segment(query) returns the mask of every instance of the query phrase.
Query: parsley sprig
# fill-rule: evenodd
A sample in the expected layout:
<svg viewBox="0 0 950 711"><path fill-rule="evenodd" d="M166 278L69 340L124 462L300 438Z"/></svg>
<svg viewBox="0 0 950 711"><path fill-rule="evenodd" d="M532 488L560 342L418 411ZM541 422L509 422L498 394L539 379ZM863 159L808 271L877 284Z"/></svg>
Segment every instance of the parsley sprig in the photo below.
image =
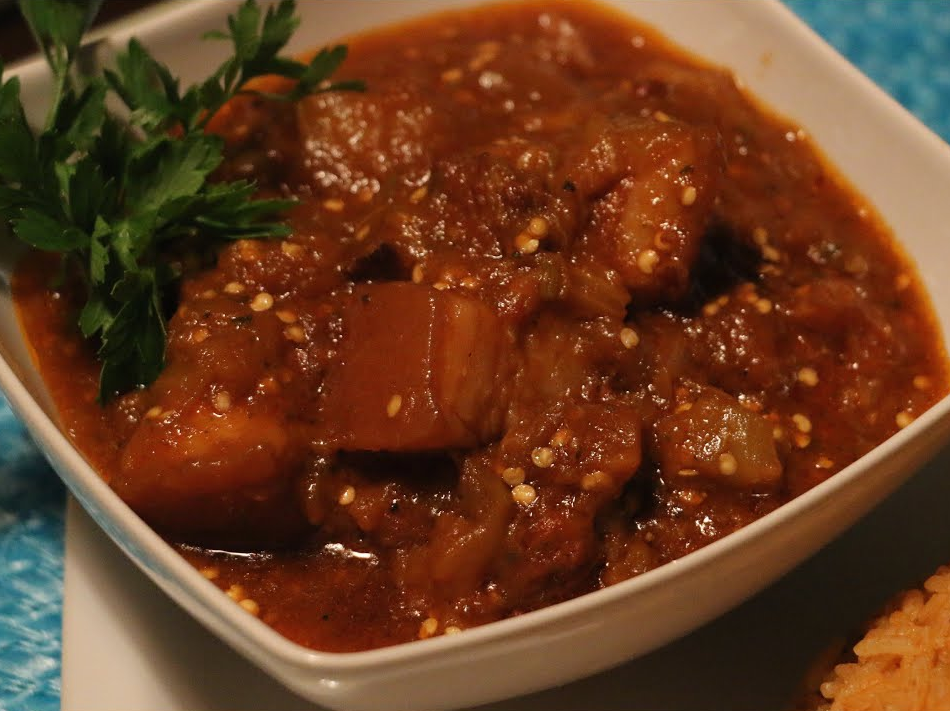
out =
<svg viewBox="0 0 950 711"><path fill-rule="evenodd" d="M20 241L38 249L62 254L65 266L81 275L88 296L77 321L84 337L97 340L101 368L99 398L102 403L119 393L152 383L165 365L166 318L180 275L166 255L171 246L191 241L285 236L290 230L278 217L293 201L255 198L255 185L249 181L213 182L209 178L223 160L223 139L204 130L210 118L235 95L249 92L247 81L272 74L295 81L293 88L285 95L261 94L271 99L294 100L313 92L362 89L361 82L328 82L347 55L345 45L322 50L307 64L280 55L299 23L293 0L284 0L263 12L254 0L247 0L228 20L227 30L206 35L232 44L233 54L204 81L182 89L178 80L135 39L104 74L78 77L74 69L82 37L96 13L100 0L20 0L20 7L52 70L55 91L43 130L33 133L24 114L18 77L4 79L0 62L0 219ZM118 117L107 109L108 96L115 95L128 110L128 116Z"/></svg>

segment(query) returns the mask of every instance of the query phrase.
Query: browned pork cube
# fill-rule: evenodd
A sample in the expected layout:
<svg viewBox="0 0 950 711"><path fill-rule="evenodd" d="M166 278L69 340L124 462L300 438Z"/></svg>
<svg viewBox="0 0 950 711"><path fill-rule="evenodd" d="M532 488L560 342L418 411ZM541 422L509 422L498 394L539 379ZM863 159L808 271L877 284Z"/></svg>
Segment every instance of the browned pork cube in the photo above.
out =
<svg viewBox="0 0 950 711"><path fill-rule="evenodd" d="M121 498L154 527L192 543L251 549L287 543L306 525L293 496L293 480L300 470L301 450L286 418L266 403L236 403L223 412L211 407L205 398L193 398L169 403L169 409L155 417L145 416L121 452L120 464L109 482ZM176 378L167 369L161 378ZM195 373L192 368L179 373Z"/></svg>
<svg viewBox="0 0 950 711"><path fill-rule="evenodd" d="M490 440L499 434L505 409L506 368L508 340L503 323L489 307L476 299L403 281L359 286L343 309L344 334L338 358L330 368L326 382L324 414L337 433L337 446L349 450L392 451L421 451L442 448L466 448Z"/></svg>
<svg viewBox="0 0 950 711"><path fill-rule="evenodd" d="M569 175L581 194L597 198L591 220L581 239L580 251L593 256L616 270L632 297L638 301L670 301L682 297L688 290L690 272L697 258L712 212L723 164L718 133L672 121L646 120L615 124L602 129L586 155L570 170Z"/></svg>
<svg viewBox="0 0 950 711"><path fill-rule="evenodd" d="M315 186L345 193L356 193L363 189L377 191L384 176L395 172L422 177L430 167L430 155L444 129L440 129L441 114L435 110L417 82L410 79L394 80L387 88L370 87L367 92L323 92L306 97L297 105L297 119L304 150L301 156L304 168Z"/></svg>
<svg viewBox="0 0 950 711"><path fill-rule="evenodd" d="M654 432L655 455L660 464L662 475L667 481L693 485L704 482L715 482L755 491L770 491L781 483L783 469L777 454L771 423L760 415L745 408L732 396L715 388L704 387L689 401L681 404L674 413L657 422Z"/></svg>

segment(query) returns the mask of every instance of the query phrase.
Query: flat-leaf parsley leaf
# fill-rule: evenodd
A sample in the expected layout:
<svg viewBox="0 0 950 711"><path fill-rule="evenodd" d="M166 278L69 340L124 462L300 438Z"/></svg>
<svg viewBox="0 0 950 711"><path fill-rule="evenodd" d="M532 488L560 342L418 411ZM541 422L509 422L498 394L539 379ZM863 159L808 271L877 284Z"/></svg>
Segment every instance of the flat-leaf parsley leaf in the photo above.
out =
<svg viewBox="0 0 950 711"><path fill-rule="evenodd" d="M245 85L259 76L276 75L295 81L287 95L260 94L276 100L295 100L313 92L363 89L361 81L329 82L347 54L345 45L323 49L308 64L280 55L299 23L293 0L285 0L263 11L254 0L246 0L228 20L226 31L210 33L208 38L230 42L233 54L205 80L186 88L134 38L103 75L76 77L73 68L82 38L102 0L20 0L20 7L53 72L54 94L43 130L35 134L26 120L17 77L4 80L0 62L0 218L20 241L38 249L62 254L65 265L80 274L88 294L78 319L83 336L96 340L101 364L99 402L154 381L165 365L166 309L180 275L161 257L178 240L282 237L290 231L278 218L293 201L256 198L253 182L211 182L210 178L223 159L223 139L205 131L206 124L233 96L252 92ZM116 117L106 107L111 93L128 109L128 116Z"/></svg>

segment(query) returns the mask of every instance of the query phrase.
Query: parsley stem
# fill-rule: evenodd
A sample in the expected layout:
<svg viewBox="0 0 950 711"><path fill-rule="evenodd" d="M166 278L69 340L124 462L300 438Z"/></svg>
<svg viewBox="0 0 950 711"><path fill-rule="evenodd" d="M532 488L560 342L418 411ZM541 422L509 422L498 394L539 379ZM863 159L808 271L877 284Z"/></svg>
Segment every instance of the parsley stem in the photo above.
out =
<svg viewBox="0 0 950 711"><path fill-rule="evenodd" d="M69 80L69 73L67 68L66 70L55 72L54 79L53 96L53 100L47 113L46 120L44 126L44 131L50 131L55 125L62 99Z"/></svg>

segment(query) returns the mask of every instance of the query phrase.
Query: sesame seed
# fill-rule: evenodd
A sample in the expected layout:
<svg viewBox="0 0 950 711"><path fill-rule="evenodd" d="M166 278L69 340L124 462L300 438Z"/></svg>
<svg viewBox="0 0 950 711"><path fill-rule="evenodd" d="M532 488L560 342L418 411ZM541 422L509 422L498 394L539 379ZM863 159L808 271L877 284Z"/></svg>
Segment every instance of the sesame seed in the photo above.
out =
<svg viewBox="0 0 950 711"><path fill-rule="evenodd" d="M857 254L848 258L844 266L845 271L853 275L858 276L866 274L869 269L869 265L866 259L863 255Z"/></svg>
<svg viewBox="0 0 950 711"><path fill-rule="evenodd" d="M720 309L720 305L716 302L709 302L703 306L702 310L704 315L708 316L712 316L718 313Z"/></svg>
<svg viewBox="0 0 950 711"><path fill-rule="evenodd" d="M348 506L354 502L356 495L356 489L350 485L344 488L338 499L338 503L343 506Z"/></svg>
<svg viewBox="0 0 950 711"><path fill-rule="evenodd" d="M281 241L281 251L287 256L291 258L297 258L303 254L303 247L298 244L286 241Z"/></svg>
<svg viewBox="0 0 950 711"><path fill-rule="evenodd" d="M261 292L256 295L250 303L250 307L253 311L260 312L270 309L273 305L274 301L272 296L266 292Z"/></svg>
<svg viewBox="0 0 950 711"><path fill-rule="evenodd" d="M438 629L438 621L434 618L430 617L422 622L418 635L420 639L424 639L434 636Z"/></svg>
<svg viewBox="0 0 950 711"><path fill-rule="evenodd" d="M678 414L684 412L691 410L693 404L689 402L683 402L676 406L674 412Z"/></svg>
<svg viewBox="0 0 950 711"><path fill-rule="evenodd" d="M476 49L476 53L468 65L469 69L473 71L479 71L488 63L494 60L499 54L501 47L500 43L493 41L487 41L478 45Z"/></svg>
<svg viewBox="0 0 950 711"><path fill-rule="evenodd" d="M389 418L393 418L400 412L403 402L402 396L398 394L393 394L387 405L386 411Z"/></svg>
<svg viewBox="0 0 950 711"><path fill-rule="evenodd" d="M465 288L470 289L475 289L479 284L478 278L471 276L466 276L460 280L460 285Z"/></svg>
<svg viewBox="0 0 950 711"><path fill-rule="evenodd" d="M797 374L797 380L808 387L813 387L817 385L819 381L819 377L816 370L810 367L802 367Z"/></svg>
<svg viewBox="0 0 950 711"><path fill-rule="evenodd" d="M648 249L642 251L637 258L637 265L641 272L647 274L651 274L653 271L660 258L658 253L652 249Z"/></svg>
<svg viewBox="0 0 950 711"><path fill-rule="evenodd" d="M441 77L442 81L446 83L456 83L461 80L463 73L460 68L451 68L442 72Z"/></svg>
<svg viewBox="0 0 950 711"><path fill-rule="evenodd" d="M244 598L244 590L242 586L237 584L232 584L226 592L227 596L231 598L232 600L239 601Z"/></svg>
<svg viewBox="0 0 950 711"><path fill-rule="evenodd" d="M835 464L832 460L824 456L820 456L816 462L816 466L823 469L830 469Z"/></svg>
<svg viewBox="0 0 950 711"><path fill-rule="evenodd" d="M784 432L783 428L777 426L773 428L773 438L778 441L784 437Z"/></svg>
<svg viewBox="0 0 950 711"><path fill-rule="evenodd" d="M767 244L762 246L762 250L761 250L763 258L771 262L777 262L781 261L781 254L777 248Z"/></svg>
<svg viewBox="0 0 950 711"><path fill-rule="evenodd" d="M537 447L532 451L531 458L533 463L540 468L547 468L553 465L555 458L555 452L549 447Z"/></svg>
<svg viewBox="0 0 950 711"><path fill-rule="evenodd" d="M226 412L231 408L232 402L231 398L228 392L222 391L215 394L213 398L213 405L216 410L220 412Z"/></svg>
<svg viewBox="0 0 950 711"><path fill-rule="evenodd" d="M620 330L620 339L623 345L627 349L631 349L635 347L639 344L640 340L638 333L634 329L627 327Z"/></svg>
<svg viewBox="0 0 950 711"><path fill-rule="evenodd" d="M199 570L202 576L209 580L213 580L217 578L220 573L219 569L215 567L206 567Z"/></svg>
<svg viewBox="0 0 950 711"><path fill-rule="evenodd" d="M245 289L245 286L239 282L233 281L225 285L223 289L224 292L230 295L235 295L243 293Z"/></svg>
<svg viewBox="0 0 950 711"><path fill-rule="evenodd" d="M156 405L151 408L145 413L144 417L147 419L157 419L161 415L163 410L160 405Z"/></svg>
<svg viewBox="0 0 950 711"><path fill-rule="evenodd" d="M720 473L726 476L734 475L738 469L738 463L736 457L730 453L726 452L719 456L719 469Z"/></svg>
<svg viewBox="0 0 950 711"><path fill-rule="evenodd" d="M762 314L767 314L771 312L773 308L773 304L770 300L763 298L759 298L755 303L755 307L758 312Z"/></svg>
<svg viewBox="0 0 950 711"><path fill-rule="evenodd" d="M358 228L355 234L355 239L358 241L363 241L368 236L370 231L370 227L367 223Z"/></svg>
<svg viewBox="0 0 950 711"><path fill-rule="evenodd" d="M594 472L584 474L581 479L581 488L586 491L591 491L600 488L606 488L611 483L611 479L610 475L603 471L598 470Z"/></svg>
<svg viewBox="0 0 950 711"><path fill-rule="evenodd" d="M669 122L673 119L666 113L662 111L658 110L654 112L653 117L656 120L660 122Z"/></svg>
<svg viewBox="0 0 950 711"><path fill-rule="evenodd" d="M421 186L412 192L409 198L410 202L414 204L417 204L423 200L427 196L428 192L428 188L425 186Z"/></svg>
<svg viewBox="0 0 950 711"><path fill-rule="evenodd" d="M809 433L812 429L812 424L809 418L805 414L797 413L792 415L792 420L800 432L805 433Z"/></svg>
<svg viewBox="0 0 950 711"><path fill-rule="evenodd" d="M200 343L207 339L210 335L209 330L205 328L199 328L192 332L191 336L191 340L196 343Z"/></svg>
<svg viewBox="0 0 950 711"><path fill-rule="evenodd" d="M360 189L357 195L357 197L360 202L366 203L371 202L375 194L374 191L371 187L367 186Z"/></svg>
<svg viewBox="0 0 950 711"><path fill-rule="evenodd" d="M685 206L690 206L694 204L697 198L697 189L693 186L688 186L683 189L680 198L681 204Z"/></svg>
<svg viewBox="0 0 950 711"><path fill-rule="evenodd" d="M238 603L246 611L255 616L259 616L260 609L258 603L254 600L249 598L245 598Z"/></svg>
<svg viewBox="0 0 950 711"><path fill-rule="evenodd" d="M508 485L513 487L524 483L525 477L525 472L523 468L519 467L507 467L502 473L502 480Z"/></svg>
<svg viewBox="0 0 950 711"><path fill-rule="evenodd" d="M441 280L432 284L433 288L437 290L442 291L448 289L449 285L447 282Z"/></svg>
<svg viewBox="0 0 950 711"><path fill-rule="evenodd" d="M302 343L306 342L306 333L302 327L298 325L291 325L284 329L283 334L289 340L296 343Z"/></svg>
<svg viewBox="0 0 950 711"><path fill-rule="evenodd" d="M744 395L740 397L740 405L745 408L753 412L760 412L764 406L759 401L749 396Z"/></svg>
<svg viewBox="0 0 950 711"><path fill-rule="evenodd" d="M896 424L901 428L905 428L913 422L915 418L911 412L905 410L898 413L895 417Z"/></svg>
<svg viewBox="0 0 950 711"><path fill-rule="evenodd" d="M752 233L752 237L755 244L761 247L766 245L768 241L768 233L766 229L760 226L753 229Z"/></svg>
<svg viewBox="0 0 950 711"><path fill-rule="evenodd" d="M570 441L571 431L565 428L561 428L553 435L549 443L551 447L562 447Z"/></svg>
<svg viewBox="0 0 950 711"><path fill-rule="evenodd" d="M687 505L695 506L700 504L706 499L706 494L696 490L689 489L680 491L676 494L680 501Z"/></svg>
<svg viewBox="0 0 950 711"><path fill-rule="evenodd" d="M930 378L923 375L919 375L914 377L913 381L913 385L916 389L921 390L928 390L931 386L932 383Z"/></svg>
<svg viewBox="0 0 950 711"><path fill-rule="evenodd" d="M463 630L459 627L454 625L450 625L445 627L444 631L444 635L454 635L459 633Z"/></svg>
<svg viewBox="0 0 950 711"><path fill-rule="evenodd" d="M295 312L285 309L280 309L275 312L275 314L280 321L286 324L288 324L296 322L298 317Z"/></svg>
<svg viewBox="0 0 950 711"><path fill-rule="evenodd" d="M201 297L204 299L211 299L217 296L217 292L213 289L209 289L202 292Z"/></svg>
<svg viewBox="0 0 950 711"><path fill-rule="evenodd" d="M533 217L529 222L527 229L527 232L537 238L543 238L548 234L549 226L547 219L540 217Z"/></svg>
<svg viewBox="0 0 950 711"><path fill-rule="evenodd" d="M537 498L537 493L533 486L526 484L518 484L512 490L512 498L517 503L526 506L531 505Z"/></svg>
<svg viewBox="0 0 950 711"><path fill-rule="evenodd" d="M911 277L905 273L901 273L896 277L895 282L895 287L898 291L902 291L909 287L911 283Z"/></svg>
<svg viewBox="0 0 950 711"><path fill-rule="evenodd" d="M796 446L803 449L808 447L811 442L811 437L808 435L800 432L795 434L794 441Z"/></svg>
<svg viewBox="0 0 950 711"><path fill-rule="evenodd" d="M518 251L523 254L532 254L538 251L540 244L538 239L525 232L522 232L517 235L514 241L515 246Z"/></svg>
<svg viewBox="0 0 950 711"><path fill-rule="evenodd" d="M678 475L684 477L693 477L699 474L698 470L694 468L685 468L678 471Z"/></svg>
<svg viewBox="0 0 950 711"><path fill-rule="evenodd" d="M324 201L323 204L324 209L330 212L338 213L342 212L345 206L344 202L338 198L331 198Z"/></svg>

